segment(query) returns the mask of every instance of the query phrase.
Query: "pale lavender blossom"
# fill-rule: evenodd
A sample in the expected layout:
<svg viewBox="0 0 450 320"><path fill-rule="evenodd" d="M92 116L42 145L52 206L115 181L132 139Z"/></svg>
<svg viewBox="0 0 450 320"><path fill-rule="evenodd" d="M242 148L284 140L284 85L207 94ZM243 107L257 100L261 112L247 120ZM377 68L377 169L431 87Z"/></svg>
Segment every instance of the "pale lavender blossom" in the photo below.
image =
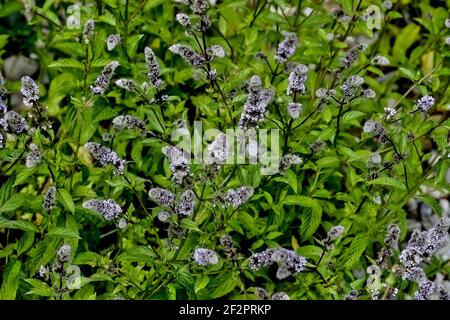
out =
<svg viewBox="0 0 450 320"><path fill-rule="evenodd" d="M205 15L209 7L209 2L206 0L190 0L189 2L191 6L190 7L192 11L193 12L198 15Z"/></svg>
<svg viewBox="0 0 450 320"><path fill-rule="evenodd" d="M59 262L64 262L69 261L71 254L71 246L67 244L65 244L59 248L57 252L57 258Z"/></svg>
<svg viewBox="0 0 450 320"><path fill-rule="evenodd" d="M42 159L42 155L38 147L33 143L30 144L30 149L31 151L27 154L26 159L26 167L28 168L32 168L36 166L40 163Z"/></svg>
<svg viewBox="0 0 450 320"><path fill-rule="evenodd" d="M185 28L190 26L191 22L189 16L184 13L177 13L176 15L176 19L178 23L180 23L181 26L185 27Z"/></svg>
<svg viewBox="0 0 450 320"><path fill-rule="evenodd" d="M304 95L306 90L305 84L307 77L308 67L302 64L296 64L293 70L290 74L288 78L289 82L286 94L290 96L293 95L297 93Z"/></svg>
<svg viewBox="0 0 450 320"><path fill-rule="evenodd" d="M379 55L377 56L375 56L371 61L372 64L381 66L385 66L390 64L390 62L386 57Z"/></svg>
<svg viewBox="0 0 450 320"><path fill-rule="evenodd" d="M374 90L370 89L365 89L364 91L363 89L362 95L367 99L374 99L376 98L376 94Z"/></svg>
<svg viewBox="0 0 450 320"><path fill-rule="evenodd" d="M117 153L113 151L106 147L105 147L98 143L93 142L89 142L84 145L84 147L95 159L99 161L102 166L106 166L106 165L110 164L114 166L114 173L117 175L121 175L124 173L125 165L125 161L120 158Z"/></svg>
<svg viewBox="0 0 450 320"><path fill-rule="evenodd" d="M179 55L187 62L195 68L197 69L202 67L206 62L206 58L202 55L196 52L190 47L186 45L180 44L176 44L169 47L169 50L174 53Z"/></svg>
<svg viewBox="0 0 450 320"><path fill-rule="evenodd" d="M328 234L329 239L333 241L340 237L344 232L345 230L346 229L342 226L340 225L332 227L330 230L329 229L327 236Z"/></svg>
<svg viewBox="0 0 450 320"><path fill-rule="evenodd" d="M328 101L332 99L332 97L336 95L336 90L332 89L322 88L320 88L316 90L315 95L319 98Z"/></svg>
<svg viewBox="0 0 450 320"><path fill-rule="evenodd" d="M289 103L288 104L287 109L289 114L293 119L297 119L299 116L302 109L302 105L301 103L291 102Z"/></svg>
<svg viewBox="0 0 450 320"><path fill-rule="evenodd" d="M387 137L386 132L382 125L378 122L373 120L369 120L365 122L363 129L364 132L371 134L376 138L379 143L383 144L387 142Z"/></svg>
<svg viewBox="0 0 450 320"><path fill-rule="evenodd" d="M84 26L83 36L83 40L85 44L89 44L93 38L94 36L95 29L95 25L94 20L90 19L88 20L87 20Z"/></svg>
<svg viewBox="0 0 450 320"><path fill-rule="evenodd" d="M358 57L359 53L365 50L367 46L366 44L360 44L348 51L344 58L342 62L342 66L346 68L350 68L356 60Z"/></svg>
<svg viewBox="0 0 450 320"><path fill-rule="evenodd" d="M158 217L158 218L161 222L165 222L170 218L171 214L169 212L165 211L161 211L161 213L160 211L157 217Z"/></svg>
<svg viewBox="0 0 450 320"><path fill-rule="evenodd" d="M421 231L417 229L413 232L406 248L400 253L400 262L408 269L416 266L423 261L428 261L437 251L445 246L449 241L448 231L450 226L450 219L445 217L438 220L434 227L426 231Z"/></svg>
<svg viewBox="0 0 450 320"><path fill-rule="evenodd" d="M103 200L91 199L93 200L88 200L83 202L83 208L88 209L94 210L100 214L104 217L104 219L109 221L114 219L120 215L123 211L123 210L115 201L111 199Z"/></svg>
<svg viewBox="0 0 450 320"><path fill-rule="evenodd" d="M126 228L128 224L127 220L126 220L122 218L122 219L119 220L118 224L118 228L120 229L124 229Z"/></svg>
<svg viewBox="0 0 450 320"><path fill-rule="evenodd" d="M186 190L181 196L181 198L176 207L176 211L178 215L185 216L190 216L194 212L195 200L195 195L193 191L191 190Z"/></svg>
<svg viewBox="0 0 450 320"><path fill-rule="evenodd" d="M141 131L141 132L145 132L146 131L145 124L143 121L138 118L134 116L126 115L119 115L112 120L113 127L116 132L121 131L125 129L137 129Z"/></svg>
<svg viewBox="0 0 450 320"><path fill-rule="evenodd" d="M364 80L362 77L358 76L350 76L347 80L341 87L342 91L343 90L345 98L346 97L351 97L355 95L356 90L360 88L363 83L364 85Z"/></svg>
<svg viewBox="0 0 450 320"><path fill-rule="evenodd" d="M254 270L258 270L265 267L268 267L274 263L278 263L278 269L276 274L277 278L281 280L291 275L295 275L303 271L306 265L307 261L305 257L297 255L294 251L282 248L278 248L276 249L267 249L261 252L253 254L250 259L250 269Z"/></svg>
<svg viewBox="0 0 450 320"><path fill-rule="evenodd" d="M136 89L136 83L131 79L120 79L116 80L115 84L121 88L126 90L128 91L132 91Z"/></svg>
<svg viewBox="0 0 450 320"><path fill-rule="evenodd" d="M260 122L262 122L266 113L268 104L271 102L274 96L274 91L270 89L263 89L261 79L257 76L253 76L248 83L248 91L249 93L242 113L238 124L239 128L246 130L249 129L258 127Z"/></svg>
<svg viewBox="0 0 450 320"><path fill-rule="evenodd" d="M303 162L301 158L298 156L294 154L286 154L281 158L279 166L279 170L282 172L284 172L289 169L292 165L300 164Z"/></svg>
<svg viewBox="0 0 450 320"><path fill-rule="evenodd" d="M282 32L282 34L285 38L279 45L276 54L275 58L278 63L283 63L287 61L294 53L298 45L298 39L296 34L292 32L287 32L286 31Z"/></svg>
<svg viewBox="0 0 450 320"><path fill-rule="evenodd" d="M223 48L219 45L212 45L211 47L207 48L207 52L209 56L212 56L220 58L224 58L225 56L225 52Z"/></svg>
<svg viewBox="0 0 450 320"><path fill-rule="evenodd" d="M379 256L377 261L377 265L383 268L387 268L388 264L388 258L393 255L393 253L399 249L400 231L399 225L394 224L388 225L388 231L384 241L385 245L379 252Z"/></svg>
<svg viewBox="0 0 450 320"><path fill-rule="evenodd" d="M383 2L383 5L385 9L390 10L393 8L393 5L391 1L389 0L387 0Z"/></svg>
<svg viewBox="0 0 450 320"><path fill-rule="evenodd" d="M49 211L54 207L56 199L56 188L53 186L51 186L47 191L44 197L43 205L43 209L47 211Z"/></svg>
<svg viewBox="0 0 450 320"><path fill-rule="evenodd" d="M101 73L97 78L93 86L91 86L91 92L95 95L101 95L105 93L114 74L115 69L120 65L117 61L113 61L111 62L105 66Z"/></svg>
<svg viewBox="0 0 450 320"><path fill-rule="evenodd" d="M435 99L431 96L427 96L424 96L419 99L416 104L419 109L423 112L427 112L433 107L435 103Z"/></svg>
<svg viewBox="0 0 450 320"><path fill-rule="evenodd" d="M189 160L185 157L184 152L180 149L176 147L172 146L167 146L162 148L162 153L167 157L172 174L173 174L172 178L173 184L180 185L184 183L190 172L189 164Z"/></svg>
<svg viewBox="0 0 450 320"><path fill-rule="evenodd" d="M12 133L22 133L28 131L28 124L27 124L25 119L19 114L14 111L9 111L5 113L4 117L0 120L0 124L3 128L5 130Z"/></svg>
<svg viewBox="0 0 450 320"><path fill-rule="evenodd" d="M251 187L245 186L235 189L229 189L226 194L223 198L225 204L237 207L247 202L253 194L255 190Z"/></svg>
<svg viewBox="0 0 450 320"><path fill-rule="evenodd" d="M116 46L120 44L121 39L119 34L111 34L113 35L109 35L106 41L108 51L112 51Z"/></svg>
<svg viewBox="0 0 450 320"><path fill-rule="evenodd" d="M212 250L204 248L196 248L194 252L193 257L194 261L199 265L202 266L206 266L211 264L214 265L218 263L218 257L216 253Z"/></svg>
<svg viewBox="0 0 450 320"><path fill-rule="evenodd" d="M221 166L225 164L227 159L227 144L226 135L223 133L219 133L211 144L208 145L207 150L205 161L206 164L211 165Z"/></svg>
<svg viewBox="0 0 450 320"><path fill-rule="evenodd" d="M39 100L39 95L40 93L38 85L36 83L31 77L27 76L23 76L21 80L22 84L21 91L23 102L26 106L31 107Z"/></svg>
<svg viewBox="0 0 450 320"><path fill-rule="evenodd" d="M290 298L288 294L284 292L277 292L272 295L270 299L273 300L290 300Z"/></svg>
<svg viewBox="0 0 450 320"><path fill-rule="evenodd" d="M159 88L163 83L163 82L160 77L160 67L157 61L156 56L151 48L147 47L145 47L144 53L147 70L147 76L150 81L155 87Z"/></svg>
<svg viewBox="0 0 450 320"><path fill-rule="evenodd" d="M384 113L385 111L383 118L387 120L391 120L397 113L397 112L394 108L386 107L388 108L384 108Z"/></svg>
<svg viewBox="0 0 450 320"><path fill-rule="evenodd" d="M175 199L175 195L171 192L165 189L159 188L153 188L148 192L149 196L152 200L160 205L171 205L174 203Z"/></svg>

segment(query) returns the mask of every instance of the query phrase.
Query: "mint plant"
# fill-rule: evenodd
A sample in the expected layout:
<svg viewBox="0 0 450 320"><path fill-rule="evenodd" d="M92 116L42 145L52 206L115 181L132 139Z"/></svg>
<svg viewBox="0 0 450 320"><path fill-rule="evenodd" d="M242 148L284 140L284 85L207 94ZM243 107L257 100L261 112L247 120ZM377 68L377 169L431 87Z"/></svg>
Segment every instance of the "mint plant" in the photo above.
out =
<svg viewBox="0 0 450 320"><path fill-rule="evenodd" d="M22 1L5 1L0 7L0 244L0 299L244 299L347 299L448 299L450 290L449 203L450 164L449 129L449 60L450 17L448 3L399 1L220 0L132 1Z"/></svg>

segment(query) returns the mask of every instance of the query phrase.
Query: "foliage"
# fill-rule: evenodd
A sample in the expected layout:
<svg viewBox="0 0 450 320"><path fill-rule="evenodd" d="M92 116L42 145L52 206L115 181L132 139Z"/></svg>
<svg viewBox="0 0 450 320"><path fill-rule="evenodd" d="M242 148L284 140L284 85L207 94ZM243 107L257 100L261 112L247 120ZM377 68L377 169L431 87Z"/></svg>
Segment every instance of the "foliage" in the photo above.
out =
<svg viewBox="0 0 450 320"><path fill-rule="evenodd" d="M450 69L447 20L450 1L438 8L433 1L393 1L391 9L388 1L224 0L211 4L204 1L120 0L88 1L76 8L77 1L24 1L5 1L0 7L0 62L5 80L0 95L6 107L26 117L28 129L22 130L1 110L0 189L0 299L241 299L276 298L276 293L285 292L292 299L343 299L356 294L359 299L413 297L425 282L408 278L400 257L414 227L430 230L437 218L448 214L449 134ZM262 163L183 163L184 155L168 147L177 145L171 134L185 130L194 136L194 123L199 120L204 130L245 128L242 113L258 117L255 127L280 130L280 154L301 157L273 175L262 174ZM442 254L420 261L428 279L449 278L450 266ZM400 247L389 253L387 267L377 262L391 224L400 226ZM297 273L269 250L284 247L286 255L307 260ZM253 268L255 253L267 255L277 263L265 267ZM433 215L425 222L410 204L431 208ZM379 29L370 26L379 16L369 16L366 9L375 4L380 14ZM214 142L214 137L201 138L204 151ZM380 266L375 273L366 275L367 267ZM264 110L257 115L252 102Z"/></svg>

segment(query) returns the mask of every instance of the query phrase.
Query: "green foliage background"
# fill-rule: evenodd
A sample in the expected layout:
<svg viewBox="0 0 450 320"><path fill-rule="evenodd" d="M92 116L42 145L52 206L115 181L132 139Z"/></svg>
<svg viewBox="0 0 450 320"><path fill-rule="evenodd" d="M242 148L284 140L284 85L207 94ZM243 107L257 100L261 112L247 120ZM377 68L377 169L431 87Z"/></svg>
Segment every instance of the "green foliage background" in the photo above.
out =
<svg viewBox="0 0 450 320"><path fill-rule="evenodd" d="M448 117L450 70L445 39L450 33L443 23L449 16L449 1L394 1L394 8L381 20L381 29L370 30L361 18L368 5L376 4L385 12L381 1L353 1L223 0L208 10L213 26L206 34L207 45L218 44L225 49L226 57L212 62L218 73L220 92L201 76L198 80L192 67L167 49L175 43L187 43L198 49L193 37L189 38L174 18L177 11L190 12L187 6L167 0L130 1L118 0L82 2L80 29L70 29L65 25L66 9L73 1L37 1L27 22L22 1L3 1L0 8L0 66L11 55L33 56L39 70L32 76L40 86L42 104L48 107L48 114L53 124L51 130L37 129L33 136L17 135L0 150L0 271L2 275L0 294L1 299L203 299L256 299L254 287L263 287L271 293L285 291L293 299L342 299L353 288L365 299L369 298L364 277L358 279L352 271L364 269L375 261L390 222L400 224L403 240L408 239L406 203L414 198L430 206L436 215L443 214L439 203L420 186L441 190L449 187L445 177L449 168ZM203 166L193 165L193 188L198 196L195 221L188 217L177 222L187 231L187 237L178 243L180 251L161 243L167 227L155 218L160 210L147 196L149 188L159 186L173 190L169 165L161 151L179 119L202 122L204 128L234 128L247 96L245 81L255 74L276 90L275 102L269 105L268 119L262 123L263 128L283 128L282 137L287 136L284 150L301 155L305 163L290 168L284 175L261 176L258 165L226 165L215 179L206 178ZM114 78L131 78L140 83L147 81L144 54L144 46L151 47L158 58L168 100L161 108L112 84L105 95L93 97L89 89L105 65L114 59L120 63ZM298 99L304 105L300 118L291 122L285 107L290 100L286 93L289 73L280 64L274 74L265 61L254 56L264 51L273 70L276 65L274 57L283 30L296 32L300 45L289 61L317 66L308 73L306 94ZM113 176L111 167L101 168L82 147L88 141L102 142L103 134L112 132L111 120L122 113L144 118L151 134L144 137L133 131L120 132L114 139L113 148L127 163L125 177ZM279 246L293 250L307 258L312 270L281 281L276 279L272 269L249 270L248 259L252 253ZM314 111L318 101L314 94L317 88L340 85L354 73L363 76L367 86L378 94L375 100L357 99L343 109L339 136L335 131L340 106L332 102L321 112ZM40 265L52 265L58 248L65 243L72 246L72 264L79 266L82 274L81 289L61 292L38 276ZM386 162L392 162L395 155L392 145L378 146L372 136L361 131L367 119L380 120L404 159L374 180L368 179L367 159L377 150ZM90 198L112 198L125 208L129 224L124 231L81 205ZM215 205L213 199L218 191L246 185L255 187L255 195L236 211ZM344 40L348 36L369 38L371 44L352 67L337 75L343 57L350 47ZM198 246L214 249L220 256L218 265L201 267L192 262L192 252ZM324 254L320 242L331 227L339 224L345 227L345 232L332 251ZM231 262L223 253L218 240L222 234L231 234L239 251L239 259ZM416 292L417 286L394 276L389 269L386 275L390 286L399 288L399 299ZM38 167L27 168L24 161L30 139L43 151L43 160ZM428 114L412 113L416 100L426 93L436 98L436 105ZM43 196L52 182L57 188L57 206L48 213L42 209ZM90 18L96 20L95 37L89 46L80 42L84 22ZM450 263L433 258L426 270L430 278L439 272L448 277ZM397 122L390 124L381 117L391 99L400 107ZM337 20L329 8L330 3L339 3L351 22ZM106 36L119 33L123 42L110 53L106 48ZM9 93L20 93L20 80L10 80L4 71ZM373 66L370 59L379 54L390 59L390 66ZM308 146L319 139L327 144L321 153L311 153ZM149 101L157 92L153 87L145 94ZM382 204L374 203L374 195L381 195ZM308 17L302 12L307 6L313 10ZM334 33L334 41L327 41L327 33ZM281 11L291 6L293 14ZM165 120L160 126L156 116Z"/></svg>

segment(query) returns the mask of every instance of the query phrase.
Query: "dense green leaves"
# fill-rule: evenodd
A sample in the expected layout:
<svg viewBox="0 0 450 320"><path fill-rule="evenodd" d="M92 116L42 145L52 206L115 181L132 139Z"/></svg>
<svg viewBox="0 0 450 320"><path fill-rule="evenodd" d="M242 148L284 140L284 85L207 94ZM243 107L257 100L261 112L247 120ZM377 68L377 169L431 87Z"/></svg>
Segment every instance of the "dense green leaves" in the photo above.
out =
<svg viewBox="0 0 450 320"><path fill-rule="evenodd" d="M398 300L414 298L418 286L400 275L405 268L400 258L414 228L429 230L439 218L448 216L448 191L450 162L448 106L450 102L448 5L434 1L393 1L391 9L388 1L235 0L217 1L134 1L77 1L37 1L27 11L21 1L8 1L0 6L0 245L0 299L257 299L262 287L270 296L285 292L291 299L343 299L354 289L360 299L391 298L395 288ZM448 253L439 252L430 259L421 259L428 280L449 277ZM386 234L392 224L400 226L400 247L387 250ZM231 155L217 135L231 131L235 158L224 162L222 157ZM246 137L236 137L236 128L253 127ZM364 274L373 264L382 267L379 275ZM167 146L181 147L191 152L190 159ZM34 82L22 88L25 74ZM258 256L267 262L258 266ZM302 266L287 265L298 260Z"/></svg>

